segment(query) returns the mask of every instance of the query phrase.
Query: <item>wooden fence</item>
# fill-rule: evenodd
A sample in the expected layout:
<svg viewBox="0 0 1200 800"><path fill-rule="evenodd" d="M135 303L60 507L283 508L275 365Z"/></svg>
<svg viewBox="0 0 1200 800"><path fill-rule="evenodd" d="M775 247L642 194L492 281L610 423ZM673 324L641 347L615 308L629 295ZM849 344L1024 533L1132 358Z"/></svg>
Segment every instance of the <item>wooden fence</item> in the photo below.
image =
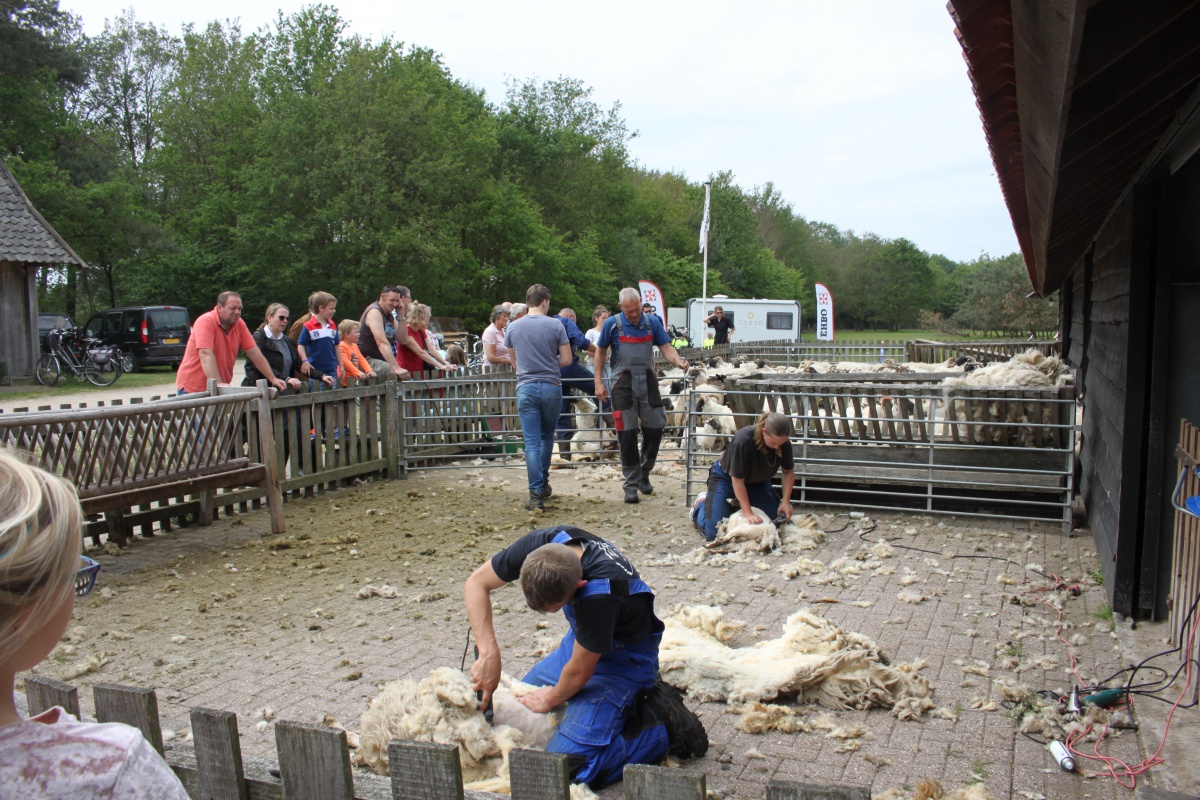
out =
<svg viewBox="0 0 1200 800"><path fill-rule="evenodd" d="M1034 348L1046 356L1061 355L1061 342L1052 340L1006 340L946 341L920 340L905 342L906 361L921 363L944 363L948 360L966 356L979 362L988 361L1006 361L1019 354Z"/></svg>
<svg viewBox="0 0 1200 800"><path fill-rule="evenodd" d="M121 722L136 728L167 761L192 798L207 800L251 800L284 798L297 800L497 800L502 796L464 790L457 747L428 742L389 742L390 777L381 777L363 770L353 771L345 730L281 719L274 724L277 762L242 757L237 718L232 712L200 708L190 710L193 744L164 745L155 690L100 683L92 688L97 722ZM512 800L570 800L570 785L567 755L515 749L509 759ZM707 779L703 772L633 764L624 769L624 794L631 800L705 800ZM77 687L33 674L24 681L29 713L33 715L58 705L79 718L80 707ZM772 780L765 793L766 800L870 800L867 787L826 786Z"/></svg>
<svg viewBox="0 0 1200 800"><path fill-rule="evenodd" d="M1196 625L1194 614L1200 614L1199 600L1200 596L1200 518L1177 508L1174 517L1172 569L1169 616L1168 620L1172 643L1178 647L1181 661L1191 658L1200 658L1200 642L1193 642L1189 649L1189 638ZM1184 419L1180 421L1179 443L1176 451L1177 467L1181 480L1173 500L1181 506L1185 498L1200 495L1200 480L1195 469L1200 461L1200 429ZM1192 701L1200 697L1200 679L1193 690Z"/></svg>

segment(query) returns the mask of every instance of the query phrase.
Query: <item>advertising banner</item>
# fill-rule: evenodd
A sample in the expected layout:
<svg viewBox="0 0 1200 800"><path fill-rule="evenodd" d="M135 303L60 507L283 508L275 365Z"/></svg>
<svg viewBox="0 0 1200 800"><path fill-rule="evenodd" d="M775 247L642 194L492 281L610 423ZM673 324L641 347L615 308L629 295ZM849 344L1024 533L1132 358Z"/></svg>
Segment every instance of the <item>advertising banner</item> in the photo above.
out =
<svg viewBox="0 0 1200 800"><path fill-rule="evenodd" d="M652 307L652 312L665 324L667 307L661 291L654 282L642 280L639 283L639 292L641 296L643 304L649 303Z"/></svg>
<svg viewBox="0 0 1200 800"><path fill-rule="evenodd" d="M816 296L816 337L818 341L834 341L834 311L832 295L823 284L817 282L815 286Z"/></svg>

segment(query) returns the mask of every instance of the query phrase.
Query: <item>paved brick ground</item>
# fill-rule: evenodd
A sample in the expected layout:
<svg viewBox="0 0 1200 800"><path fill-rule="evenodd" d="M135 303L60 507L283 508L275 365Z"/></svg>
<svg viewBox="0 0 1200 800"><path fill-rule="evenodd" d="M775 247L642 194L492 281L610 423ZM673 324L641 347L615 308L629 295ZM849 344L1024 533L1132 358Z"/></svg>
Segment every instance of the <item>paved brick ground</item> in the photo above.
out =
<svg viewBox="0 0 1200 800"><path fill-rule="evenodd" d="M819 606L829 620L873 638L894 661L924 660L937 705L956 712L957 718L898 722L884 710L831 712L839 723L862 723L872 731L856 752L837 752L842 743L816 733L751 735L736 729L737 717L722 703L693 704L710 732L710 754L689 766L707 773L709 787L724 797L760 798L771 779L866 785L878 792L934 777L951 789L981 779L995 798L1101 798L1129 796L1114 780L1061 773L1042 746L1015 733L1015 721L1003 710L988 713L969 708L973 696L999 700L994 681L1010 676L1036 689L1070 690L1068 647L1053 637L1055 612L1044 604L1029 608L1007 603L1005 596L1046 583L1024 565L1077 580L1089 577L1097 565L1090 537L1064 538L1057 526L902 515L882 515L866 541L894 540L893 575L865 571L838 584L815 586L804 576L788 582L776 569L796 555L770 555L723 567L653 565L701 544L686 518L681 491L661 481L656 497L636 508L623 507L616 491L597 496L588 474L555 474L556 508L537 523L578 522L611 539L629 554L658 592L661 615L680 603L702 603L724 595L729 616L749 623L737 646L778 635L787 616L818 597L839 601ZM155 600L182 591L172 572L220 576L225 562L237 562L242 572L228 575L232 599L215 598L205 615L188 612L168 621L183 631L205 631L178 646L157 632L153 642L112 642L113 662L100 673L79 679L85 714L91 710L90 683L112 681L158 687L164 727L185 732L189 707L206 706L237 711L247 755L273 756L273 732L255 727L254 709L271 705L282 718L313 722L328 712L352 730L379 682L461 663L466 627L460 580L488 554L531 526L525 515L515 512L521 491L520 472L511 469L512 484L485 499L477 495L447 503L443 523L493 519L499 530L471 534L427 559L406 551L381 561L354 562L344 551L329 547L325 571L296 571L286 595L264 596L253 576L285 567L258 543L267 523L264 511L220 523L200 535L188 531L137 543L128 555L106 561L107 579L120 596L82 612L90 630L143 629L139 619L164 621ZM1109 675L1125 663L1103 612L1103 589L1088 584L1081 597L1067 600L1064 615L1088 641L1074 649L1077 670L1089 679ZM534 662L537 639L564 629L556 616L544 634L535 627L544 618L525 609L518 589L508 588L498 595L496 623L510 673L520 674ZM353 600L354 586L344 575L359 583L380 576L414 591L444 590L446 598L421 604ZM359 489L354 502L382 508L407 488L454 490L455 476L445 473ZM347 501L345 491L288 505L290 532L319 531L321 503ZM850 526L807 555L827 563L859 549L864 540ZM1106 740L1105 751L1132 764L1144 758L1136 735ZM1046 655L1050 660L1018 674L1001 668L1007 642L1022 664ZM929 598L915 606L896 599L904 587ZM832 513L819 517L829 531L849 521ZM987 677L963 673L963 664L986 663ZM901 587L906 568L918 576L917 583ZM1017 579L1016 587L997 583L1002 573ZM1181 715L1184 724L1196 724L1195 709Z"/></svg>

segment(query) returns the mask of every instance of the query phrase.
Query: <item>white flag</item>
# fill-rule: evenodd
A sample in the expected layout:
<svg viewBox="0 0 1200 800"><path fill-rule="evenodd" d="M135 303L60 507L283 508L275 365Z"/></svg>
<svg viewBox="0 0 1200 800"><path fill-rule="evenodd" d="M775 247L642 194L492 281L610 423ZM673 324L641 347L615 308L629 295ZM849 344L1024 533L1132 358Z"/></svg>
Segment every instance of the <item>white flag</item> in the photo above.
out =
<svg viewBox="0 0 1200 800"><path fill-rule="evenodd" d="M706 194L702 221L699 238L699 252L705 252L707 248L708 238L710 227L710 200L711 184L707 183L705 185Z"/></svg>
<svg viewBox="0 0 1200 800"><path fill-rule="evenodd" d="M822 283L815 283L817 313L816 326L816 337L818 341L834 341L834 315L832 294Z"/></svg>

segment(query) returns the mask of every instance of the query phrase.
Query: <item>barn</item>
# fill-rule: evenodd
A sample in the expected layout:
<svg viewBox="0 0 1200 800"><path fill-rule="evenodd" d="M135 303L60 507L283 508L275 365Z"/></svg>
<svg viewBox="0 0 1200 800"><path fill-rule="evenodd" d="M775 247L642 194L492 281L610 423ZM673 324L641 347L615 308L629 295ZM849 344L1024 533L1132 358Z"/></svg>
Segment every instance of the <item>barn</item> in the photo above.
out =
<svg viewBox="0 0 1200 800"><path fill-rule="evenodd" d="M998 177L1035 293L1042 296L1059 291L1064 355L1075 369L1084 410L1078 481L1114 611L1139 618L1167 617L1174 578L1195 580L1200 567L1194 558L1172 560L1174 514L1170 501L1179 470L1174 453L1183 419L1200 423L1200 336L1192 324L1200 318L1200 169L1200 3L1193 0L1135 3L1120 0L949 0Z"/></svg>
<svg viewBox="0 0 1200 800"><path fill-rule="evenodd" d="M67 243L39 213L26 196L1 159L0 162L0 382L19 383L32 381L39 350L37 330L38 310L37 271L42 266L69 264L87 266Z"/></svg>

